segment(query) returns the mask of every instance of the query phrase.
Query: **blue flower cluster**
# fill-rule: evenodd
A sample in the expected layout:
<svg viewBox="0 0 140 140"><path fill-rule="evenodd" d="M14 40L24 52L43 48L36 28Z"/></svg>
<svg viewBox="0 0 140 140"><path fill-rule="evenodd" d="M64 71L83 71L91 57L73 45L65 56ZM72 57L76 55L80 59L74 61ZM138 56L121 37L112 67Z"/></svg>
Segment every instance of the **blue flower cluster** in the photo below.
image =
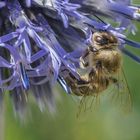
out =
<svg viewBox="0 0 140 140"><path fill-rule="evenodd" d="M136 28L132 21L140 21L140 11L139 6L132 4L130 0L89 0L14 0L4 0L0 2L0 98L2 98L5 91L9 91L14 103L16 110L20 110L26 103L28 94L31 93L35 96L41 107L47 103L53 104L52 86L58 81L69 94L70 90L62 75L65 74L62 69L67 69L76 78L78 78L77 70L78 60L82 52L91 42L91 35L95 32L100 30L112 32L120 42L119 49L125 54L140 63L140 58L126 49L125 44L136 48L140 48L140 44L129 39L123 34L127 32L135 34ZM115 25L111 25L111 23L115 23Z"/></svg>

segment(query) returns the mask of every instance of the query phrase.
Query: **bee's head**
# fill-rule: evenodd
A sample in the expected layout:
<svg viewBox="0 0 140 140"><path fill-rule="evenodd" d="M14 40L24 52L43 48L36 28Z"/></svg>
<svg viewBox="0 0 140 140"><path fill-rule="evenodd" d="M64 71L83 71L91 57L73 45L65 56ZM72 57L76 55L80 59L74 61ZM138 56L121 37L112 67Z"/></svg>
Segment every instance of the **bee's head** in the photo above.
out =
<svg viewBox="0 0 140 140"><path fill-rule="evenodd" d="M113 49L117 47L118 45L118 41L116 37L111 33L106 31L102 31L98 32L95 32L92 37L93 46L98 49Z"/></svg>

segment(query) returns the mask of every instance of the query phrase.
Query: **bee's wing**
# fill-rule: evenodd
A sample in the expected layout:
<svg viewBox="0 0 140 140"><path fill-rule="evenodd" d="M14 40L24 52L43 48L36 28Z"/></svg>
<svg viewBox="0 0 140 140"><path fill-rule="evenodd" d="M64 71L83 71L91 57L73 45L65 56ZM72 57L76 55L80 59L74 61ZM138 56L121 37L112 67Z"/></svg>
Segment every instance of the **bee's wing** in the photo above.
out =
<svg viewBox="0 0 140 140"><path fill-rule="evenodd" d="M122 107L120 108L124 110L122 111L129 112L132 110L132 97L129 87L125 74L123 68L122 68L120 72L118 74L117 78L118 82L116 82L111 94L111 98L114 104L115 101L115 105L116 103L118 107Z"/></svg>
<svg viewBox="0 0 140 140"><path fill-rule="evenodd" d="M90 89L86 91L88 92L84 94L80 100L78 114L78 116L82 113L89 111L92 111L98 109L98 108L100 104L100 90L103 87L97 87L100 88L95 90L97 91L95 93L94 89L87 88ZM90 81L92 85L101 85L97 82L99 82L101 77L103 78L102 76L104 72L102 68L102 65L101 64L97 64L96 69L96 75L95 77L95 72L93 68L90 71L87 79L89 80L87 81ZM103 84L103 85L104 86L106 83ZM105 82L104 80L103 82Z"/></svg>
<svg viewBox="0 0 140 140"><path fill-rule="evenodd" d="M77 115L77 117L81 116L81 114L94 111L97 109L98 109L98 108L100 104L100 96L82 96L79 101L79 105Z"/></svg>

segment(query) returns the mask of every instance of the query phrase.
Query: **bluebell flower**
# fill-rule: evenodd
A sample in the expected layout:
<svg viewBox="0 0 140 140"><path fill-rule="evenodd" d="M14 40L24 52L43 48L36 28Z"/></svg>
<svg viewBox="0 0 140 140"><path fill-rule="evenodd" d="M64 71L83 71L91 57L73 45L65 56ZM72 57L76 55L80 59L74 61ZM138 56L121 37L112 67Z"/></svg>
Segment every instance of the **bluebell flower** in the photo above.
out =
<svg viewBox="0 0 140 140"><path fill-rule="evenodd" d="M79 59L83 51L91 42L91 37L93 33L99 30L103 30L111 32L117 37L120 42L119 49L125 54L140 64L140 57L127 50L125 47L126 44L135 48L140 48L140 43L128 39L125 34L126 31L135 34L136 28L132 21L140 21L140 10L138 5L133 5L130 0L117 1L109 0L54 0L24 0L26 1L18 0L4 0L0 2L0 103L5 92L8 91L13 101L14 107L16 111L22 111L28 99L28 95L32 93L36 99L42 111L45 105L54 106L54 98L53 87L58 81L67 93L71 93L71 90L64 79L67 73L62 71L66 69L74 78L78 79L79 77L77 70ZM111 19L112 23L109 23L107 19ZM113 22L117 23L114 27L112 24Z"/></svg>

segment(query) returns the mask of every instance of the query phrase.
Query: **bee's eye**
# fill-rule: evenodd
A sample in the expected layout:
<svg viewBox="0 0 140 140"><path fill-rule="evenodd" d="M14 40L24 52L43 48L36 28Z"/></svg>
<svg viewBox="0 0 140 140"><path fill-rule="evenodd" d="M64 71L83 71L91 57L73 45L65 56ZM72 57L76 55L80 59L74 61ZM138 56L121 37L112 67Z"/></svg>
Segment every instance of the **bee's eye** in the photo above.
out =
<svg viewBox="0 0 140 140"><path fill-rule="evenodd" d="M101 36L97 36L95 40L97 41L95 42L100 42L103 38Z"/></svg>
<svg viewBox="0 0 140 140"><path fill-rule="evenodd" d="M103 45L108 44L108 39L104 37L98 36L95 38L95 40L99 45Z"/></svg>

